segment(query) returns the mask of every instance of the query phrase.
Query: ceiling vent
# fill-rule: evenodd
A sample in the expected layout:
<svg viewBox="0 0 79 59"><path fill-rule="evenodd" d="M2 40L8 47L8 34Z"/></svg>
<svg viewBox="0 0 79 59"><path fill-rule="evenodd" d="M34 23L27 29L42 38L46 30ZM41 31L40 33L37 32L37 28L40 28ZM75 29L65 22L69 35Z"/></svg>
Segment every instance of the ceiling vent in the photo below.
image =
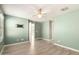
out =
<svg viewBox="0 0 79 59"><path fill-rule="evenodd" d="M64 8L62 8L61 11L66 11L70 8L66 7Z"/></svg>

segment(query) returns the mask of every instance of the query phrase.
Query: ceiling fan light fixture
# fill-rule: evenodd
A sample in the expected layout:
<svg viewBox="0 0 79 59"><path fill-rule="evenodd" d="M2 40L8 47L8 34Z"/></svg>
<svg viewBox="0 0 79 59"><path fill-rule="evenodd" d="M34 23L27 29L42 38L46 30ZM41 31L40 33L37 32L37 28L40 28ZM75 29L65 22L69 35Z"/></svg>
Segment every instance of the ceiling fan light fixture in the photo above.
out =
<svg viewBox="0 0 79 59"><path fill-rule="evenodd" d="M38 16L37 14L38 18L42 18L42 14L38 14Z"/></svg>
<svg viewBox="0 0 79 59"><path fill-rule="evenodd" d="M41 8L37 10L37 12L35 16L39 17L37 18L42 18L46 13L47 12L43 11Z"/></svg>

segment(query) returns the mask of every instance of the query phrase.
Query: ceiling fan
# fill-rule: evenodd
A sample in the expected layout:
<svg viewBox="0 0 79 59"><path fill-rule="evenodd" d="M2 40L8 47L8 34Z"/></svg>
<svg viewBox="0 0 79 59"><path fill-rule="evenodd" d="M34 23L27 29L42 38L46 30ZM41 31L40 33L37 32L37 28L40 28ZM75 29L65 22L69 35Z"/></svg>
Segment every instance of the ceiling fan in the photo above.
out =
<svg viewBox="0 0 79 59"><path fill-rule="evenodd" d="M39 17L37 18L42 18L43 16L47 14L48 13L41 8L40 8L36 11L36 15L33 15Z"/></svg>

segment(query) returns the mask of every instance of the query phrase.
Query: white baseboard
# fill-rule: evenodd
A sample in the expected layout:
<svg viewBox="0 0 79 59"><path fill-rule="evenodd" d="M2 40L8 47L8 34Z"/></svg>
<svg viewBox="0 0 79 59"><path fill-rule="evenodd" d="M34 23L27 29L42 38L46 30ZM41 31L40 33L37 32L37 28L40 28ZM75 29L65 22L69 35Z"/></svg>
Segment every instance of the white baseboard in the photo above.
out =
<svg viewBox="0 0 79 59"><path fill-rule="evenodd" d="M35 40L42 39L44 38L35 38Z"/></svg>
<svg viewBox="0 0 79 59"><path fill-rule="evenodd" d="M75 49L65 46L55 43L53 44L61 47L64 48L77 52L79 52L79 50Z"/></svg>
<svg viewBox="0 0 79 59"><path fill-rule="evenodd" d="M26 41L24 42L20 42L11 44L3 45L6 46L10 46L14 45L21 44L29 42L30 41Z"/></svg>
<svg viewBox="0 0 79 59"><path fill-rule="evenodd" d="M50 39L45 39L45 38L42 40L50 41Z"/></svg>
<svg viewBox="0 0 79 59"><path fill-rule="evenodd" d="M16 44L21 44L29 42L30 41L25 41L27 42L22 42L10 44L4 45L1 50L0 54L1 56L3 52L5 47L7 46L18 45Z"/></svg>
<svg viewBox="0 0 79 59"><path fill-rule="evenodd" d="M53 40L43 38L39 38L37 39L41 39L52 42L53 44L61 47L64 48L77 52L79 52L79 50L75 49L65 46L61 45L57 43L53 42ZM27 42L22 42L16 43L5 45L3 47L1 51L0 55L3 53L4 49L6 46L10 46L14 45L21 44L29 42L30 41L25 41Z"/></svg>
<svg viewBox="0 0 79 59"><path fill-rule="evenodd" d="M79 50L72 48L66 46L60 45L62 44L54 43L56 42L52 40L48 40L44 39L44 40L52 42L53 44L61 47L64 48L77 52L79 52Z"/></svg>
<svg viewBox="0 0 79 59"><path fill-rule="evenodd" d="M43 38L37 38L35 39L40 39L48 41L52 40L51 39Z"/></svg>
<svg viewBox="0 0 79 59"><path fill-rule="evenodd" d="M46 38L42 39L50 42L53 43L54 43L54 40L50 39L44 39Z"/></svg>

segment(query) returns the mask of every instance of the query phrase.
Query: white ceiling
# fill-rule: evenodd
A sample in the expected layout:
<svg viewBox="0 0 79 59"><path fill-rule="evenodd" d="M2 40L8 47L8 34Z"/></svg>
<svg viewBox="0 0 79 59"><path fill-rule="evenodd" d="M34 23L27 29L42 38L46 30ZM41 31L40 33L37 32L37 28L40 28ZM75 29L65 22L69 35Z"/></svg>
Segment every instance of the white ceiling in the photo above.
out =
<svg viewBox="0 0 79 59"><path fill-rule="evenodd" d="M2 6L3 9L5 14L16 16L21 17L28 19L30 19L36 21L40 21L53 20L53 18L59 15L61 15L65 13L71 12L77 10L79 10L79 5L77 4L73 4L75 5L71 4L67 5L69 4L5 4L3 5ZM42 8L44 12L45 11L48 13L41 18L36 17L38 16L33 16L37 13L35 12L40 8ZM64 7L68 7L69 9L65 11L61 11L62 8L66 8Z"/></svg>

